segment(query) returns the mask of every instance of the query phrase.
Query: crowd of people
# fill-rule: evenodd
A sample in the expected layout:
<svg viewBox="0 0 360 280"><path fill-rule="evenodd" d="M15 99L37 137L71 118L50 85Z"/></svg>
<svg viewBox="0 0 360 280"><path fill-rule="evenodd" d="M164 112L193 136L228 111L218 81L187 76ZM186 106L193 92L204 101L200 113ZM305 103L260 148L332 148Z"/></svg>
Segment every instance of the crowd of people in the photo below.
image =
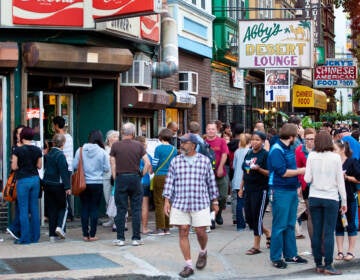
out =
<svg viewBox="0 0 360 280"><path fill-rule="evenodd" d="M333 126L327 123L318 131L313 128L302 129L301 118L292 115L277 133L272 127L267 134L261 121L257 121L252 132L246 132L241 124L225 125L219 121L207 123L205 135L200 135L200 125L193 121L188 125L189 131L181 136L178 132L177 122L172 122L158 133L159 142L152 156L147 152L147 142L144 136L136 136L136 126L132 123L123 124L120 132L111 129L104 140L101 130L90 131L87 143L77 149L74 156L72 139L65 129L65 120L59 116L53 119L54 135L49 148L42 151L31 143L35 132L29 127L19 126L14 129L11 168L16 172L18 197L15 203L13 219L7 230L19 245L38 242L40 237L39 199L44 191L45 212L48 222L50 243L66 237L66 221L73 218L70 200L71 196L71 173L82 163L87 188L80 194L82 235L83 241L90 242L97 241L98 211L103 198L107 209L108 220L102 226L112 228L116 233L115 246L126 246L127 212L131 209L132 234L131 245L136 246L145 244L140 235L168 235L172 226L179 228L179 245L184 258L185 265L179 275L185 278L195 274L190 251L189 232L195 232L200 249L195 268L202 269L207 265L207 233L225 222L222 216L230 196L233 225L241 233L247 226L254 234L254 244L243 254L254 255L261 253L261 238L264 234L266 248L270 249L270 260L275 268L284 269L290 263L307 263L307 260L298 255L296 239L306 237L301 227L302 219L306 216L308 233L316 272L334 275L342 273L333 266L335 243L337 248L336 260L353 261L358 227L358 205L357 188L360 184L360 155L359 128L355 123L350 127L343 124ZM148 219L151 200L155 209L155 229L148 228ZM208 145L215 155L215 168L207 155L199 147L204 144ZM271 229L264 226L263 221L266 210L272 211ZM42 168L42 156L44 156L44 176L40 179L38 170ZM348 245L344 247L345 232L348 236Z"/></svg>

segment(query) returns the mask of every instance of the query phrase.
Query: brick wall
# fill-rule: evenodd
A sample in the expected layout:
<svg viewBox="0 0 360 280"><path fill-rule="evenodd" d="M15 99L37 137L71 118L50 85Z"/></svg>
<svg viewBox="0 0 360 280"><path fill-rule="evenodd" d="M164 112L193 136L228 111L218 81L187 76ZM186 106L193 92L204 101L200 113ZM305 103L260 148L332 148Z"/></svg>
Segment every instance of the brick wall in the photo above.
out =
<svg viewBox="0 0 360 280"><path fill-rule="evenodd" d="M210 119L210 102L209 102L211 95L211 59L205 58L189 53L179 50L179 71L192 71L198 73L198 95L196 95L196 105L192 108L188 110L188 122L193 120L199 122L200 124L207 123ZM166 90L179 90L178 81L178 75L176 74L171 77L161 80L160 84L160 88ZM202 103L203 98L207 99L206 106L206 119L202 121Z"/></svg>
<svg viewBox="0 0 360 280"><path fill-rule="evenodd" d="M246 90L232 87L231 77L231 73L225 73L214 70L212 70L211 74L212 96L217 102L217 105L234 105L245 104L245 91Z"/></svg>

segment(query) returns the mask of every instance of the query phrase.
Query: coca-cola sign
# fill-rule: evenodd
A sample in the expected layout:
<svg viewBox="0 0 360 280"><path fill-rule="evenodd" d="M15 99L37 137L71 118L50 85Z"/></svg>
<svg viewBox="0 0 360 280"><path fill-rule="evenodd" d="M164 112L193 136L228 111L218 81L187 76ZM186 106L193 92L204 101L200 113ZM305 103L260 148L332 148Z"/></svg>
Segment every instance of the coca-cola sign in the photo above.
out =
<svg viewBox="0 0 360 280"><path fill-rule="evenodd" d="M141 32L141 37L144 39L150 40L155 42L159 42L160 40L160 16L158 15L150 15L146 16L141 16L140 18Z"/></svg>
<svg viewBox="0 0 360 280"><path fill-rule="evenodd" d="M93 18L98 21L102 21L122 17L152 14L160 12L162 5L162 0L109 0L93 0Z"/></svg>
<svg viewBox="0 0 360 280"><path fill-rule="evenodd" d="M30 25L60 26L73 26L79 27L83 26L83 12L84 0L13 0L13 24Z"/></svg>

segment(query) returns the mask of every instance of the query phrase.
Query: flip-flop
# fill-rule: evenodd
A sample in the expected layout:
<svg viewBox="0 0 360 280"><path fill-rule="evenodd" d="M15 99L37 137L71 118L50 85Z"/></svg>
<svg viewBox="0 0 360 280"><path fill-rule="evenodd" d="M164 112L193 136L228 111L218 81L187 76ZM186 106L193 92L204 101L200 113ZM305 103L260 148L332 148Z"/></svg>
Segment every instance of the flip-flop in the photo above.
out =
<svg viewBox="0 0 360 280"><path fill-rule="evenodd" d="M247 250L245 254L248 255L253 255L257 254L262 253L262 251L253 247L254 248L252 248L248 250Z"/></svg>
<svg viewBox="0 0 360 280"><path fill-rule="evenodd" d="M350 261L354 259L355 257L355 255L349 252L348 251L346 255L343 259L346 261Z"/></svg>
<svg viewBox="0 0 360 280"><path fill-rule="evenodd" d="M269 249L271 245L271 235L270 237L266 237L266 248Z"/></svg>
<svg viewBox="0 0 360 280"><path fill-rule="evenodd" d="M344 254L342 252L338 252L336 258L335 256L335 260L344 260Z"/></svg>

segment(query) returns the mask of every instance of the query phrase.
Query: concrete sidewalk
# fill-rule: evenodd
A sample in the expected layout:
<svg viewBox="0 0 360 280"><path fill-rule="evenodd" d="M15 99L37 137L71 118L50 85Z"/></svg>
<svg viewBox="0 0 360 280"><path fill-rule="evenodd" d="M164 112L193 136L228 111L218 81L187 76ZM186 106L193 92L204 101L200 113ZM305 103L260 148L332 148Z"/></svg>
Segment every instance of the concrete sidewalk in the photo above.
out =
<svg viewBox="0 0 360 280"><path fill-rule="evenodd" d="M128 245L123 247L112 246L112 241L117 236L110 229L99 226L97 235L100 239L95 242L83 242L79 221L70 223L66 240L55 243L49 243L47 235L47 228L43 228L41 240L38 244L24 245L14 245L10 236L3 234L4 242L0 243L0 260L33 257L46 257L50 256L54 259L67 258L64 262L68 270L31 273L6 274L6 270L0 268L0 279L106 279L179 279L178 273L183 269L184 261L178 243L178 230L172 230L169 236L143 236L145 245L136 247L130 246L131 232L131 224L129 224L129 230L126 234ZM289 265L287 269L281 270L274 268L269 259L269 250L265 246L265 236L262 241L262 253L251 256L244 255L246 251L253 246L253 233L248 230L237 232L233 224L229 206L224 213L224 225L218 227L209 234L208 253L208 262L206 267L203 271L196 270L194 275L189 279L277 279L284 278L301 279L305 278L312 279L323 279L324 276L315 274L309 238L297 240L299 254L309 260L309 264L301 265ZM360 279L358 274L359 260L355 258L353 262L343 263L336 262L336 267L342 269L345 275L338 277L332 277L332 279ZM192 258L195 265L199 249L195 234L191 234ZM271 227L271 214L266 212L265 225ZM150 222L150 228L154 228L154 223ZM306 228L304 224L304 233L307 237ZM152 211L150 221L154 220ZM357 244L357 253L360 246Z"/></svg>

